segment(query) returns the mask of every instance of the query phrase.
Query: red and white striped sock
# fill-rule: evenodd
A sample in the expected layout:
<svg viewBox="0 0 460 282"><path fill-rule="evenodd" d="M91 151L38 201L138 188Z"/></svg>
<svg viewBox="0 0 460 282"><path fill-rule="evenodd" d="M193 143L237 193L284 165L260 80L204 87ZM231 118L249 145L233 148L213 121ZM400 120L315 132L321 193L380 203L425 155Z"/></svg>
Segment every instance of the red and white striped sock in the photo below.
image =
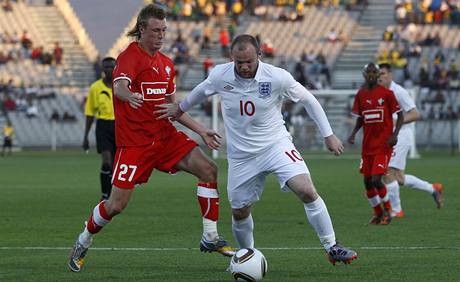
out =
<svg viewBox="0 0 460 282"><path fill-rule="evenodd" d="M88 229L89 233L94 234L98 233L103 227L111 221L112 217L108 216L105 206L105 201L101 201L93 210L92 214L88 220L87 227L87 231Z"/></svg>
<svg viewBox="0 0 460 282"><path fill-rule="evenodd" d="M374 188L366 190L366 194L369 202L371 206L372 206L374 210L374 214L378 216L382 215L383 212L380 204L381 202L377 189Z"/></svg>
<svg viewBox="0 0 460 282"><path fill-rule="evenodd" d="M217 222L219 215L219 195L216 182L204 183L197 183L197 195L198 201L200 205L203 222L203 233L207 238L208 240L212 240L218 236L217 229Z"/></svg>
<svg viewBox="0 0 460 282"><path fill-rule="evenodd" d="M387 192L387 187L384 185L383 187L378 189L378 192L385 209L391 210L391 203L389 198L389 194Z"/></svg>

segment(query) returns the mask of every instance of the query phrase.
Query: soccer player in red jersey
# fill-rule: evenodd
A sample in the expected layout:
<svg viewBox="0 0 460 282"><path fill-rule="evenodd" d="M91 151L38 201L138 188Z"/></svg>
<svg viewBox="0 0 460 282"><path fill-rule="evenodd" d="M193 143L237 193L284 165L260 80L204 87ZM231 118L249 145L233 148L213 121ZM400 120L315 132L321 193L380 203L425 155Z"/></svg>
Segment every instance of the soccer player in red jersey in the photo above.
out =
<svg viewBox="0 0 460 282"><path fill-rule="evenodd" d="M172 60L159 51L164 43L166 28L166 11L153 4L144 7L138 15L136 26L127 34L136 38L118 57L113 75L114 79L113 87L114 99L116 144L117 148L114 164L111 195L107 201L101 201L93 210L83 231L79 236L72 250L68 265L71 270L77 272L81 270L86 253L92 241L93 235L97 233L127 206L135 185L147 182L153 169L174 173L181 170L191 173L198 178L197 193L203 219L203 234L200 244L201 251L210 252L216 251L226 256L233 256L234 250L218 235L217 228L219 195L217 189L217 166L197 147L197 143L183 133L178 131L168 119L157 120L154 113L155 105L175 102L174 66ZM216 149L220 146L219 136L215 131L205 128L186 114L176 120L200 135L209 148Z"/></svg>
<svg viewBox="0 0 460 282"><path fill-rule="evenodd" d="M364 181L367 197L374 210L374 214L369 223L386 225L390 223L391 219L391 206L386 187L381 178L387 173L388 165L392 153L393 147L397 142L397 136L403 123L403 115L399 105L392 91L377 84L380 71L378 65L370 63L365 66L363 73L365 80L365 84L358 92L354 99L352 114L357 116L356 124L348 139L349 144L354 144L356 134L363 126L364 133L362 145L362 156L361 160L360 171L364 176ZM393 131L393 123L392 114L397 112L397 120Z"/></svg>

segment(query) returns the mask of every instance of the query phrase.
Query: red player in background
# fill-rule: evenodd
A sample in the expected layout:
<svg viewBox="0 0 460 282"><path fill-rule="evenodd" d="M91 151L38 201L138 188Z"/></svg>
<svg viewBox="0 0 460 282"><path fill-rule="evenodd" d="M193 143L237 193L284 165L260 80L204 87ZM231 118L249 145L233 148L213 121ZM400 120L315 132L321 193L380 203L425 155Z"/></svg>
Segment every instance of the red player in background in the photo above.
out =
<svg viewBox="0 0 460 282"><path fill-rule="evenodd" d="M403 123L403 115L399 105L392 91L377 84L380 70L377 64L369 63L364 68L363 75L365 79L365 83L355 97L352 112L353 115L357 116L356 124L348 139L349 144L354 144L356 134L362 126L364 133L362 145L362 156L360 168L360 172L364 175L364 181L368 200L374 210L374 214L369 223L386 225L390 223L391 219L391 206L386 187L382 180L387 171L393 148L397 141L397 136ZM393 125L392 113L397 113L398 117L395 128Z"/></svg>

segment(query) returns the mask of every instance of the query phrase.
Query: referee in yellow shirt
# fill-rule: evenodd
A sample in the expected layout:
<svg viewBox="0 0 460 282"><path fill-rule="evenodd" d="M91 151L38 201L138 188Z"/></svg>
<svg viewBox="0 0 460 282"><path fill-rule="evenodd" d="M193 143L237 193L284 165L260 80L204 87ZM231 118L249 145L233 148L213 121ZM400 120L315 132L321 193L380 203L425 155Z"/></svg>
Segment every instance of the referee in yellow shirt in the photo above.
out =
<svg viewBox="0 0 460 282"><path fill-rule="evenodd" d="M100 174L100 179L102 196L100 200L105 200L109 198L112 186L111 183L114 155L116 151L115 134L115 121L113 105L112 82L112 75L115 65L115 59L111 57L107 57L102 60L102 65L103 77L92 84L89 91L85 106L86 123L83 144L83 148L86 152L89 148L88 135L95 117L96 119L96 134L97 152L101 154L102 164Z"/></svg>
<svg viewBox="0 0 460 282"><path fill-rule="evenodd" d="M12 142L14 134L14 130L9 120L7 120L5 125L3 129L4 141L2 149L2 157L6 156L5 155L6 150L8 149L10 157L12 154Z"/></svg>

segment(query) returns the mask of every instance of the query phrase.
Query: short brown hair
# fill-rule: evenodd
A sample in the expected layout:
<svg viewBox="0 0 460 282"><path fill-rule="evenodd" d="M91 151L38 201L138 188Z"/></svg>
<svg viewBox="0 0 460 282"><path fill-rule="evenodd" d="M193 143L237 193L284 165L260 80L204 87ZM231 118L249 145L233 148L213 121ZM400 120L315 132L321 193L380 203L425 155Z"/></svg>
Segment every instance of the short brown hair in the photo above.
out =
<svg viewBox="0 0 460 282"><path fill-rule="evenodd" d="M230 49L232 52L236 45L237 46L245 46L248 44L252 45L255 49L258 54L260 51L260 49L259 44L257 40L254 36L247 34L242 34L235 37L235 38L231 44L231 48Z"/></svg>
<svg viewBox="0 0 460 282"><path fill-rule="evenodd" d="M146 27L147 25L148 20L151 18L162 20L166 18L166 11L157 5L153 4L150 4L146 6L138 13L137 20L135 27L132 28L127 34L127 36L131 37L135 37L138 41L140 38L140 27Z"/></svg>

